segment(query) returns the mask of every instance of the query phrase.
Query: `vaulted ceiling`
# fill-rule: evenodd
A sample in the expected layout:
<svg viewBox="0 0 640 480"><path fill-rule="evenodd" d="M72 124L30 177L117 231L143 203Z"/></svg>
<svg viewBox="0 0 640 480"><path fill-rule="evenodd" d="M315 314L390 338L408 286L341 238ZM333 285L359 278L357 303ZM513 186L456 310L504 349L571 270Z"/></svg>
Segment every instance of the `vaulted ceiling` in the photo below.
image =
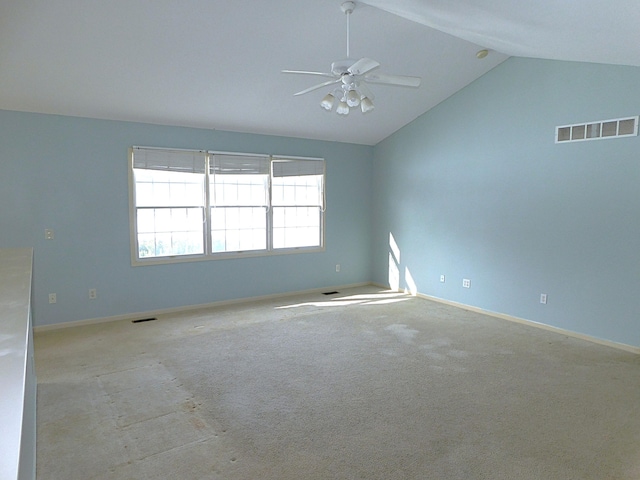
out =
<svg viewBox="0 0 640 480"><path fill-rule="evenodd" d="M76 0L0 0L0 109L47 113L278 135L374 145L511 56L519 56L640 66L640 11L635 0L619 0L610 5L594 0L517 2L513 0L369 0L358 2L350 20L350 58L368 57L380 62L379 72L423 77L419 89L370 84L376 109L366 114L354 109L347 117L323 110L318 104L327 91L320 89L298 97L292 94L322 81L315 76L283 74L281 69L328 71L332 62L346 57L346 18L340 8L341 0L287 0L230 2L226 0L120 0L98 1ZM477 51L490 49L486 59L475 58Z"/></svg>

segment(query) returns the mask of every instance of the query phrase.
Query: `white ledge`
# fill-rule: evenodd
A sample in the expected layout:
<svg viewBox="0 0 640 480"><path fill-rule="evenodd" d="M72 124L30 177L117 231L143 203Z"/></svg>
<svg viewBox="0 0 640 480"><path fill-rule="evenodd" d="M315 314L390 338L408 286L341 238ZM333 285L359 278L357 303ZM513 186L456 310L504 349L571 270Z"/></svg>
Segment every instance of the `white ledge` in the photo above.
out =
<svg viewBox="0 0 640 480"><path fill-rule="evenodd" d="M0 249L0 383L2 390L0 397L0 460L0 479L34 478L35 468L35 376L33 369L31 319L31 286L33 249Z"/></svg>

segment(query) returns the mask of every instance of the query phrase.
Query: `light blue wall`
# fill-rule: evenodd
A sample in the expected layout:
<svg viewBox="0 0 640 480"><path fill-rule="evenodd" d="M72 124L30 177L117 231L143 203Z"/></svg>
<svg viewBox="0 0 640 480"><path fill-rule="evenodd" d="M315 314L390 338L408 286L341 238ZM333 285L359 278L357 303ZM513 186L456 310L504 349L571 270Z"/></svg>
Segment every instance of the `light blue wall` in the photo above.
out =
<svg viewBox="0 0 640 480"><path fill-rule="evenodd" d="M640 68L511 58L374 148L347 144L143 124L0 111L0 247L34 247L34 320L41 325L370 281L388 283L390 232L400 248L401 286L406 286L405 270L409 270L418 292L640 347L640 252L640 137L555 145L554 126L640 114ZM131 268L129 249L127 150L131 144L324 157L327 161L327 251L318 254L288 255ZM44 228L55 229L54 241L44 240ZM98 300L88 300L88 288L98 289ZM58 304L47 304L50 291L58 294ZM539 304L540 292L549 294L547 306ZM472 288L462 289L462 278L471 278Z"/></svg>
<svg viewBox="0 0 640 480"><path fill-rule="evenodd" d="M387 284L389 271L389 233L393 234L400 250L401 287L407 286L404 276L407 267L420 293L640 347L640 136L555 145L555 126L636 115L640 113L640 68L511 58L375 147L373 183L373 280ZM462 278L471 278L471 289L462 289ZM539 304L540 293L548 293L548 305ZM440 274L446 274L446 283L439 283Z"/></svg>
<svg viewBox="0 0 640 480"><path fill-rule="evenodd" d="M34 319L37 326L242 298L370 281L370 196L372 147L279 137L14 112L0 110L0 247L34 247ZM139 267L130 265L127 159L128 148L133 145L158 146L320 157L327 161L326 251L321 253L262 257ZM47 241L44 237L45 227L55 230L55 240ZM98 300L88 300L89 288L97 288ZM56 305L48 305L48 292L57 294ZM336 263L341 263L341 273L334 272Z"/></svg>

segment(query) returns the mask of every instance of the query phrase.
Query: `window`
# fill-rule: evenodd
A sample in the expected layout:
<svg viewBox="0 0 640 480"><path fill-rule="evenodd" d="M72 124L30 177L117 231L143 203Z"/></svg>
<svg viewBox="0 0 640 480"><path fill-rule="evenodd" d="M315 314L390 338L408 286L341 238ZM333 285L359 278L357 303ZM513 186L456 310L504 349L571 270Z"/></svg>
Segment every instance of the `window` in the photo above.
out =
<svg viewBox="0 0 640 480"><path fill-rule="evenodd" d="M272 197L273 219L273 242L274 248L286 248L319 246L321 242L321 224L324 207L324 162L316 160L306 160L284 159L275 158L272 163Z"/></svg>
<svg viewBox="0 0 640 480"><path fill-rule="evenodd" d="M205 154L201 152L150 150L137 149L133 157L133 165L137 254L139 258L157 257L205 253L202 231L205 211L205 191L204 187L205 171Z"/></svg>
<svg viewBox="0 0 640 480"><path fill-rule="evenodd" d="M134 147L131 151L130 171L131 239L132 261L134 265L180 261L320 250L324 248L325 162L321 159L287 157Z"/></svg>

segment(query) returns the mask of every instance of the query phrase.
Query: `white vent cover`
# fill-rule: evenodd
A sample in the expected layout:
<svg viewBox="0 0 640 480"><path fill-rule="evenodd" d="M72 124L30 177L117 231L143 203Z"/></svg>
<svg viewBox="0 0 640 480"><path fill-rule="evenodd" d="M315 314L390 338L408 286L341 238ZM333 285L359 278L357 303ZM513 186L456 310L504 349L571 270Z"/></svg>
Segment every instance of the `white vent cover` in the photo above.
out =
<svg viewBox="0 0 640 480"><path fill-rule="evenodd" d="M611 138L634 136L638 136L638 116L630 117L600 121L561 126L556 127L556 137L555 142L560 143Z"/></svg>

